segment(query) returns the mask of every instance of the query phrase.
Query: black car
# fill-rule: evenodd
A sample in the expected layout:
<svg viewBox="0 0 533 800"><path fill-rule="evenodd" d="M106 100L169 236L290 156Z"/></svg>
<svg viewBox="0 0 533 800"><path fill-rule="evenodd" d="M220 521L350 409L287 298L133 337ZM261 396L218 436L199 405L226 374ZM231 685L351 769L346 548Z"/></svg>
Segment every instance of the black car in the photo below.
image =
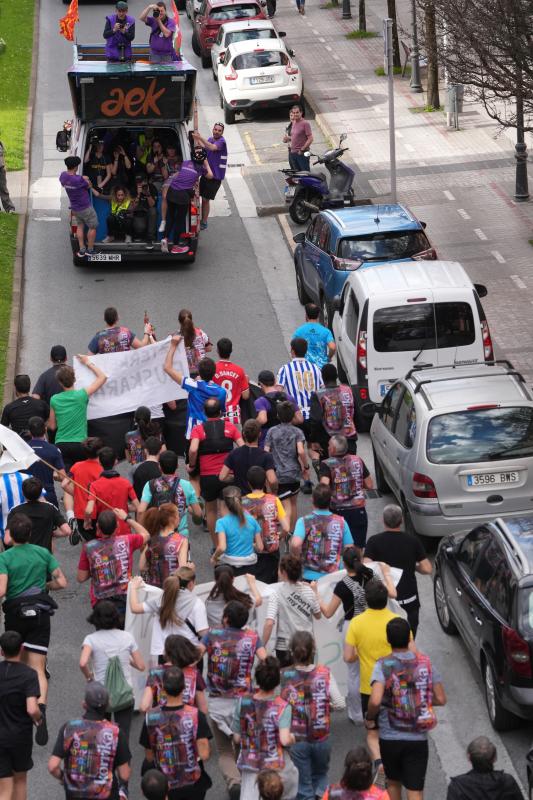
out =
<svg viewBox="0 0 533 800"><path fill-rule="evenodd" d="M440 544L435 561L434 596L438 619L443 630L451 636L459 633L482 673L489 717L494 728L500 732L518 725L518 718L533 720L533 513L517 517L499 518L488 524L481 525L464 534L445 537Z"/></svg>

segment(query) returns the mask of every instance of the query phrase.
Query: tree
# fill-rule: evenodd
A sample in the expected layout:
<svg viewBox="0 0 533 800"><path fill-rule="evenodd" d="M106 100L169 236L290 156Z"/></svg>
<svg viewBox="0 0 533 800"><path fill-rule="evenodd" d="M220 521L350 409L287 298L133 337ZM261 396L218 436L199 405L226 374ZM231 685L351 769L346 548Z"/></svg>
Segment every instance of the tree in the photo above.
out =
<svg viewBox="0 0 533 800"><path fill-rule="evenodd" d="M366 15L365 0L359 0L358 21L358 27L360 31L367 31L366 24Z"/></svg>
<svg viewBox="0 0 533 800"><path fill-rule="evenodd" d="M424 4L425 40L426 50L428 63L427 70L427 105L436 109L440 108L439 85L438 45L437 41L436 24L435 8L433 0L425 0Z"/></svg>
<svg viewBox="0 0 533 800"><path fill-rule="evenodd" d="M396 0L387 0L387 6L388 16L393 22L392 28L393 44L393 63L394 67L401 68L401 59L399 45L397 18L396 9Z"/></svg>

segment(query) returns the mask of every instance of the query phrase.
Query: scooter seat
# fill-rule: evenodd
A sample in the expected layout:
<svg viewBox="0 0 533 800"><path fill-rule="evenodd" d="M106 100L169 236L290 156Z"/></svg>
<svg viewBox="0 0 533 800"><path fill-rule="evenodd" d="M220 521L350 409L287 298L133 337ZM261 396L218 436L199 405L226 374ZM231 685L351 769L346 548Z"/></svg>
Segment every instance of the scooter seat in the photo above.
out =
<svg viewBox="0 0 533 800"><path fill-rule="evenodd" d="M293 174L300 177L310 176L319 179L324 182L327 182L327 175L323 172L316 170L312 170L308 171L298 171Z"/></svg>

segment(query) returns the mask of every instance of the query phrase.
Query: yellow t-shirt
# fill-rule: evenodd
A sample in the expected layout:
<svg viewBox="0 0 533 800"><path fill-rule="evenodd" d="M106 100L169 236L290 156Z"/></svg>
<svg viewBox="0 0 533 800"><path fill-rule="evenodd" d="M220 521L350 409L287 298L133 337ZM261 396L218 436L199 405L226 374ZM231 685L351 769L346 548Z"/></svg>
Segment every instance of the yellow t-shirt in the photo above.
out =
<svg viewBox="0 0 533 800"><path fill-rule="evenodd" d="M361 614L352 619L347 630L345 642L350 645L355 647L360 661L360 693L370 695L371 691L370 681L373 669L377 660L391 653L391 647L387 640L386 629L387 623L392 619L398 616L386 607L382 609L368 609Z"/></svg>
<svg viewBox="0 0 533 800"><path fill-rule="evenodd" d="M280 520L285 519L286 513L282 504L281 500L275 496L278 519ZM265 492L259 491L255 491L246 495L247 498L254 499L259 499L265 496Z"/></svg>

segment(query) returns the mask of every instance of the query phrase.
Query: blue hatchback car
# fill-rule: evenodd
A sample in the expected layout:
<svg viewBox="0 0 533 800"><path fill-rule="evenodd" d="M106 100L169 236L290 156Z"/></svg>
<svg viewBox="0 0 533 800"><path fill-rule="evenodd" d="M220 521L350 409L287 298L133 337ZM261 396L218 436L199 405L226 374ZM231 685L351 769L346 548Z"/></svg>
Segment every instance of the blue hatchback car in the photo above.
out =
<svg viewBox="0 0 533 800"><path fill-rule="evenodd" d="M304 233L297 234L293 239L297 244L294 256L298 297L301 303L314 302L321 308L324 325L331 327L334 297L341 294L344 283L349 274L364 263L424 259L432 260L438 257L424 232L425 224L420 221L402 204L385 205L365 205L348 208L323 210L315 216Z"/></svg>

